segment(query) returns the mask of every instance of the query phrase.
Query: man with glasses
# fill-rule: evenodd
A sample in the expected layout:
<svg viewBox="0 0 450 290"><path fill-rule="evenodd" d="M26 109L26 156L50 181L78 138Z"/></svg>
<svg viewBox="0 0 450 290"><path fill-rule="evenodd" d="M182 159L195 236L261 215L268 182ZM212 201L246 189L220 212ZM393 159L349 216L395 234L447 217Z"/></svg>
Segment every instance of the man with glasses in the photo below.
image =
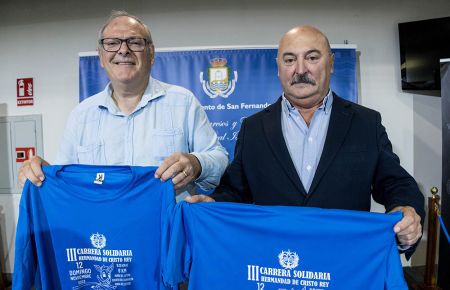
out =
<svg viewBox="0 0 450 290"><path fill-rule="evenodd" d="M154 62L154 47L149 28L137 18L123 11L113 12L110 18L100 31L98 51L101 65L109 76L110 82L103 91L85 100L74 109L69 118L55 164L133 165L146 166L159 166L155 176L165 182L171 177L175 187L178 191L189 189L194 182L204 190L215 188L228 162L227 152L220 144L217 136L200 104L190 91L180 87L164 83L150 77L151 66ZM40 186L45 178L40 167L49 163L36 156L24 163L19 172L19 184L22 188L27 178L33 183Z"/></svg>
<svg viewBox="0 0 450 290"><path fill-rule="evenodd" d="M278 101L260 112L245 119L241 126L236 145L234 159L227 169L216 191L211 196L201 195L186 197L189 202L210 201L229 201L251 203L263 205L286 205L370 211L371 198L385 206L387 212L401 211L405 217L394 226L400 249L405 250L408 258L412 253L415 245L422 235L421 222L424 218L424 199L415 181L401 166L398 156L394 153L378 112L344 100L332 92L329 85L334 59L327 37L319 30L310 26L300 26L288 31L280 40L277 59L279 79L284 92Z"/></svg>

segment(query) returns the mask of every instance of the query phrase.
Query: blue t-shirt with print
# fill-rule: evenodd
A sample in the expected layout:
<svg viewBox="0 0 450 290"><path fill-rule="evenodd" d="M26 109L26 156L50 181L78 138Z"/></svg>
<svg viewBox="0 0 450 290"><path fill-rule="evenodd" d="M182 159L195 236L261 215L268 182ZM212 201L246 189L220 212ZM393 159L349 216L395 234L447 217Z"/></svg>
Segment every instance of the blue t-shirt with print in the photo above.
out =
<svg viewBox="0 0 450 290"><path fill-rule="evenodd" d="M322 290L373 289L408 290L404 279L393 227L402 217L402 213L386 214L356 211L284 206L261 206L248 204L222 203L217 202L192 204L182 202L177 205L172 220L169 251L169 255L163 269L164 283L174 286L181 281L189 281L189 288L197 290L215 289L220 290L238 289L271 290Z"/></svg>
<svg viewBox="0 0 450 290"><path fill-rule="evenodd" d="M162 283L160 272L160 264L162 253L161 235L166 217L175 205L173 185L171 181L164 183L153 177L157 167L71 165L64 166L44 166L43 170L46 177L41 187L37 187L27 181L21 197L19 219L17 228L13 285L14 290L30 289L33 284L38 289L66 290L87 289L146 289L165 289Z"/></svg>

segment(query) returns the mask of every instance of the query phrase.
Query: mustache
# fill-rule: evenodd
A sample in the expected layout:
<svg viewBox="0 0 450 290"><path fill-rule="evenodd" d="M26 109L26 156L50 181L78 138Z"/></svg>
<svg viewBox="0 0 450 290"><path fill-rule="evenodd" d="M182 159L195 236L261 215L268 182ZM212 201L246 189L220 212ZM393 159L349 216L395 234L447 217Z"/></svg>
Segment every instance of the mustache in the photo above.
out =
<svg viewBox="0 0 450 290"><path fill-rule="evenodd" d="M316 82L308 77L306 72L303 74L295 74L292 79L290 83L292 85L298 84L299 83L303 83L307 84L316 85Z"/></svg>

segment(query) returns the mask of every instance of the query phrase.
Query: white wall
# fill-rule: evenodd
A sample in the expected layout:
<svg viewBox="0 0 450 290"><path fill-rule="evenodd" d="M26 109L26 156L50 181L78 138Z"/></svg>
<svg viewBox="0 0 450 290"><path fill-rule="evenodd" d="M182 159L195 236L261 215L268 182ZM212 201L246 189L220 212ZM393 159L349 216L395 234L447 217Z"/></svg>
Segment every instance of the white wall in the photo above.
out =
<svg viewBox="0 0 450 290"><path fill-rule="evenodd" d="M2 53L0 75L0 115L11 115L43 114L44 158L51 162L55 156L68 114L78 101L78 52L95 50L98 30L112 9L124 9L142 18L151 27L156 47L276 44L283 33L290 28L299 24L312 24L323 30L329 37L331 43L340 44L345 40L358 46L360 53L360 103L380 111L394 148L400 157L403 165L418 181L427 192L431 185L440 185L440 139L440 99L401 92L400 84L399 55L397 23L422 19L450 16L450 0L377 1L345 0L328 0L306 1L299 0L193 1L174 0L170 1L124 1L41 0L1 0L0 5L0 49ZM6 271L11 272L13 256L13 236L17 214L18 194L0 195L0 207L2 244L6 259ZM21 77L33 77L35 84L35 107L16 107L15 80ZM419 265L424 263L423 254L412 260Z"/></svg>

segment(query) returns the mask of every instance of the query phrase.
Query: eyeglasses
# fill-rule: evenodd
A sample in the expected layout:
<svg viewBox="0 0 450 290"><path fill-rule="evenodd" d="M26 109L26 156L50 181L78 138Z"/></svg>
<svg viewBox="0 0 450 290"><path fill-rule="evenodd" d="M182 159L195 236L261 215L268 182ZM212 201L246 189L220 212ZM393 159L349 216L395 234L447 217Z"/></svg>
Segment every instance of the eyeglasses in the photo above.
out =
<svg viewBox="0 0 450 290"><path fill-rule="evenodd" d="M144 50L146 45L151 42L144 38L133 37L129 37L131 38L122 39L118 38L104 38L99 40L99 44L101 44L104 50L108 52L115 52L119 51L121 47L123 42L126 42L127 47L132 51L135 52L140 52Z"/></svg>

